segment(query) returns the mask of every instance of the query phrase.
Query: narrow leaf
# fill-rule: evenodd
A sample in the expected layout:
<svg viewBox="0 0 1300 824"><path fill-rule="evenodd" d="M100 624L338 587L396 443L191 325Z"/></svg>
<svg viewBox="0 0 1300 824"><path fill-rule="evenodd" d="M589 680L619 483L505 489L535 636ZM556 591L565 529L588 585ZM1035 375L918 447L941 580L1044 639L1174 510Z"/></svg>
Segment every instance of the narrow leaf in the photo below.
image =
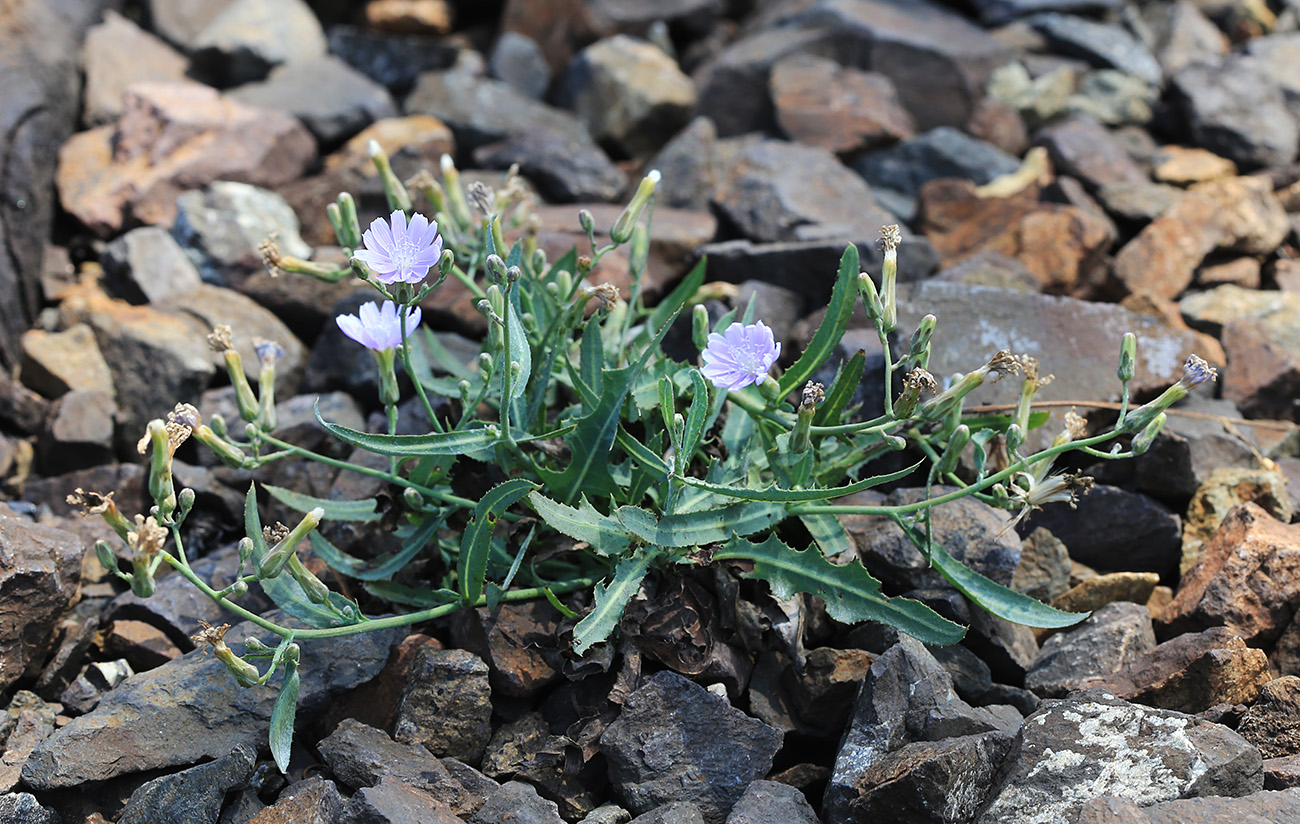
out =
<svg viewBox="0 0 1300 824"><path fill-rule="evenodd" d="M646 329L654 330L661 329L682 310L704 282L707 268L707 258L703 257L683 279L650 313Z"/></svg>
<svg viewBox="0 0 1300 824"><path fill-rule="evenodd" d="M416 588L387 581L375 581L364 584L367 592L379 598L398 604L426 609L457 603L461 595L448 589L435 590Z"/></svg>
<svg viewBox="0 0 1300 824"><path fill-rule="evenodd" d="M580 655L593 645L608 639L618 624L628 603L638 590L651 564L658 556L658 552L646 551L620 561L616 567L614 577L606 587L598 583L595 589L595 602L593 610L574 626L573 645L574 652Z"/></svg>
<svg viewBox="0 0 1300 824"><path fill-rule="evenodd" d="M509 362L520 364L519 376L511 382L510 401L514 401L523 396L532 370L531 350L527 338L527 334L520 319L518 310L513 300L506 303L506 320L509 336ZM502 363L499 368L508 369L510 363Z"/></svg>
<svg viewBox="0 0 1300 824"><path fill-rule="evenodd" d="M834 558L853 549L853 544L842 522L837 516L826 514L800 515L800 519L825 558Z"/></svg>
<svg viewBox="0 0 1300 824"><path fill-rule="evenodd" d="M269 746L276 764L282 773L287 774L294 732L297 704L300 687L300 677L296 660L288 656L284 661L284 679L274 704L270 720L269 739Z"/></svg>
<svg viewBox="0 0 1300 824"><path fill-rule="evenodd" d="M860 266L858 250L853 244L849 244L841 258L838 275L826 313L821 324L799 359L779 379L779 397L783 398L806 382L830 357L846 330L857 299L856 287Z"/></svg>
<svg viewBox="0 0 1300 824"><path fill-rule="evenodd" d="M818 426L832 426L839 425L844 411L860 384L865 368L865 351L859 349L849 360L837 376L827 393L824 402L818 406L813 423Z"/></svg>
<svg viewBox="0 0 1300 824"><path fill-rule="evenodd" d="M473 604L482 593L491 546L491 536L498 518L509 507L531 491L537 488L536 484L523 478L504 482L494 487L479 501L472 518L464 533L458 558L457 571L462 603Z"/></svg>
<svg viewBox="0 0 1300 824"><path fill-rule="evenodd" d="M552 500L539 492L531 492L529 496L529 503L543 520L555 530L576 540L588 542L598 553L605 555L620 555L630 547L630 537L617 521L601 514L592 506L585 495L581 497L578 509Z"/></svg>
<svg viewBox="0 0 1300 824"><path fill-rule="evenodd" d="M710 418L710 396L708 384L698 369L690 369L688 373L692 384L692 401L687 410L682 448L684 459L683 467L688 463L702 441L705 430Z"/></svg>
<svg viewBox="0 0 1300 824"><path fill-rule="evenodd" d="M775 487L764 489L740 489L688 477L683 479L687 484L728 497L752 501L763 501L785 503L797 503L827 500L863 491L882 484L902 479L913 472L920 466L920 462L893 473L870 477L862 480L837 487L814 489L783 489Z"/></svg>
<svg viewBox="0 0 1300 824"><path fill-rule="evenodd" d="M602 393L603 383L602 378L605 365L604 345L598 315L593 315L584 326L580 346L580 366L579 373L585 386L592 398L598 398Z"/></svg>
<svg viewBox="0 0 1300 824"><path fill-rule="evenodd" d="M626 530L650 546L683 548L728 540L733 534L748 535L773 526L785 516L785 508L779 505L763 502L738 502L714 509L679 513L656 519L652 512L636 507L624 506L615 511L615 517Z"/></svg>
<svg viewBox="0 0 1300 824"><path fill-rule="evenodd" d="M362 560L342 551L317 532L310 533L309 540L314 552L332 568L345 575L363 581L383 580L389 578L407 565L425 546L443 523L444 517L428 517L403 543L399 550L375 560Z"/></svg>
<svg viewBox="0 0 1300 824"><path fill-rule="evenodd" d="M297 511L306 513L317 507L324 510L323 520L336 521L370 522L379 520L382 516L375 508L375 500L348 501L332 500L306 495L284 488L263 483L263 488L276 500Z"/></svg>
<svg viewBox="0 0 1300 824"><path fill-rule="evenodd" d="M322 418L317 404L315 412L317 421L333 435L348 444L380 455L399 456L462 455L494 443L499 436L496 427L482 427L456 431L418 435L386 435L363 432L326 421Z"/></svg>

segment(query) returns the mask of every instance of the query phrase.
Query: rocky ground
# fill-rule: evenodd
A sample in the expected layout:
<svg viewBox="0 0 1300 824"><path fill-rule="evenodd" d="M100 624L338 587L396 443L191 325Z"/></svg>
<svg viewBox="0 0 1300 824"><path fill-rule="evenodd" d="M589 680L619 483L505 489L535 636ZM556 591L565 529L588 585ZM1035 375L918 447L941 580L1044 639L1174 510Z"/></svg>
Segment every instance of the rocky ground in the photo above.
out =
<svg viewBox="0 0 1300 824"><path fill-rule="evenodd" d="M661 0L314 0L14 0L0 5L0 301L0 470L8 509L0 521L0 821L29 823L522 822L773 824L869 822L1296 822L1300 810L1300 526L1290 525L1300 466L1296 418L1300 384L1300 5L1290 0ZM902 222L900 329L937 314L933 373L968 371L1002 345L1035 356L1057 379L1039 398L1075 402L1101 424L1119 396L1114 366L1122 333L1138 333L1143 396L1175 380L1193 350L1223 368L1220 383L1199 389L1140 460L1088 468L1100 483L1075 511L1052 504L1010 535L1003 515L974 502L948 507L934 529L985 574L1063 608L1096 611L1079 627L1049 636L972 611L887 524L863 515L844 518L862 559L892 593L909 593L971 627L962 646L930 649L880 626L837 626L814 599L781 602L722 568L651 581L632 605L619 643L579 663L565 650L563 617L545 602L470 613L433 626L305 645L299 731L290 775L277 772L264 745L274 690L244 690L188 640L201 620L222 623L222 612L174 576L148 601L127 593L86 550L106 529L64 503L71 489L116 490L125 511L142 511L145 492L134 446L148 420L187 400L212 413L232 404L203 336L214 323L281 342L282 436L320 446L311 403L352 427L377 426L372 362L328 321L361 301L354 286L267 274L255 248L272 231L285 254L337 261L323 207L341 190L357 194L364 224L386 209L364 147L374 138L404 178L450 153L466 175L498 185L514 163L537 195L540 238L554 259L579 239L576 209L589 208L603 232L644 169L662 170L651 251L651 290L662 290L706 254L719 310L753 299L792 357L814 329L847 241L879 272L872 241L883 223ZM190 452L177 475L198 493L190 549L216 586L232 571L246 477ZM482 318L449 282L424 307L448 347L470 352ZM327 467L275 467L267 481L316 495L362 499L379 491ZM596 279L626 284L626 259L605 258ZM844 344L880 354L863 316ZM1004 404L1015 387L993 386L980 402ZM384 536L335 534L343 547Z"/></svg>

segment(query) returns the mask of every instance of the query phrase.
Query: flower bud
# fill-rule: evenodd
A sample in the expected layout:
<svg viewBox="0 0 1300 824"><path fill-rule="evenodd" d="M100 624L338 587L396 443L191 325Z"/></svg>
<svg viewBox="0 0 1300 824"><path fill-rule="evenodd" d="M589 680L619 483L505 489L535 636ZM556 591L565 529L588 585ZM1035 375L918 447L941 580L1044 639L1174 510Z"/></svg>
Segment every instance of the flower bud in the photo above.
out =
<svg viewBox="0 0 1300 824"><path fill-rule="evenodd" d="M539 247L534 250L531 256L530 265L534 273L539 276L546 272L548 262L545 250Z"/></svg>
<svg viewBox="0 0 1300 824"><path fill-rule="evenodd" d="M505 275L506 283L509 284L513 284L518 282L522 276L522 269L518 266L511 266L506 269Z"/></svg>
<svg viewBox="0 0 1300 824"><path fill-rule="evenodd" d="M390 211L399 210L408 213L412 207L411 200L405 186L397 177L391 167L388 157L377 140L371 139L368 145L369 154L378 172Z"/></svg>
<svg viewBox="0 0 1300 824"><path fill-rule="evenodd" d="M934 314L927 314L919 322L909 341L909 349L906 359L907 363L913 368L925 369L928 365L930 354L931 338L937 322Z"/></svg>
<svg viewBox="0 0 1300 824"><path fill-rule="evenodd" d="M317 507L306 514L290 532L267 551L258 566L257 575L259 579L273 578L280 573L289 562L297 547L310 531L317 527L324 515L324 509Z"/></svg>
<svg viewBox="0 0 1300 824"><path fill-rule="evenodd" d="M874 282L868 273L859 273L858 280L859 290L863 297L865 311L874 324L879 328L884 321L885 311Z"/></svg>
<svg viewBox="0 0 1300 824"><path fill-rule="evenodd" d="M781 399L780 386L776 379L768 375L758 385L760 393L770 404L777 404Z"/></svg>
<svg viewBox="0 0 1300 824"><path fill-rule="evenodd" d="M296 554L292 554L288 561L287 569L293 579L299 584L310 601L316 604L325 604L328 600L329 590L319 579L304 566Z"/></svg>
<svg viewBox="0 0 1300 824"><path fill-rule="evenodd" d="M403 490L403 500L408 507L414 510L421 510L424 506L424 497L416 490L408 487Z"/></svg>
<svg viewBox="0 0 1300 824"><path fill-rule="evenodd" d="M506 268L504 260L498 254L489 254L485 261L485 266L491 278L498 283L504 281L506 274Z"/></svg>
<svg viewBox="0 0 1300 824"><path fill-rule="evenodd" d="M594 217L590 211L586 209L580 209L578 215L579 223L584 232L590 236L594 235L595 231L595 226Z"/></svg>
<svg viewBox="0 0 1300 824"><path fill-rule="evenodd" d="M147 435L152 447L152 457L148 488L151 497L159 509L159 515L163 518L170 516L176 505L176 499L172 476L172 447L165 423L160 419L154 419L148 424Z"/></svg>
<svg viewBox="0 0 1300 824"><path fill-rule="evenodd" d="M449 274L455 269L455 253L449 248L445 249L440 257L438 267L440 274L445 275Z"/></svg>
<svg viewBox="0 0 1300 824"><path fill-rule="evenodd" d="M274 341L259 339L254 342L254 348L259 360L259 369L258 404L259 408L258 423L264 431L273 431L276 426L275 394L276 368L277 362L284 352L283 348Z"/></svg>
<svg viewBox="0 0 1300 824"><path fill-rule="evenodd" d="M1132 452L1137 455L1144 454L1150 447L1162 429L1166 421L1166 414L1162 412L1157 415L1132 439L1131 446Z"/></svg>
<svg viewBox="0 0 1300 824"><path fill-rule="evenodd" d="M258 419L259 407L257 399L249 383L243 368L241 355L234 348L228 348L223 353L223 357L232 386L235 391L236 402L241 416L245 421L254 422Z"/></svg>
<svg viewBox="0 0 1300 824"><path fill-rule="evenodd" d="M652 170L643 178L628 205L616 220L610 232L610 238L615 243L621 244L627 242L632 236L633 228L642 212L654 194L655 188L661 177L660 173L656 170Z"/></svg>
<svg viewBox="0 0 1300 824"><path fill-rule="evenodd" d="M644 273L648 263L648 253L650 242L648 228L643 224L637 224L633 229L629 251L629 271L635 277Z"/></svg>
<svg viewBox="0 0 1300 824"><path fill-rule="evenodd" d="M451 157L444 153L440 160L440 169L442 174L447 208L454 223L463 230L469 230L473 227L475 222L473 218L460 181L459 173Z"/></svg>
<svg viewBox="0 0 1300 824"><path fill-rule="evenodd" d="M1025 437L1024 430L1019 423L1014 422L1009 425L1004 437L1007 450L1013 454L1017 453L1020 447L1025 441Z"/></svg>
<svg viewBox="0 0 1300 824"><path fill-rule="evenodd" d="M183 520L191 510L195 502L196 496L195 490L187 487L182 489L178 494L177 499L177 521Z"/></svg>
<svg viewBox="0 0 1300 824"><path fill-rule="evenodd" d="M362 231L360 227L355 200L351 194L344 192L339 194L336 201L340 214L340 224L343 232L338 238L341 245L352 250L362 245Z"/></svg>
<svg viewBox="0 0 1300 824"><path fill-rule="evenodd" d="M257 667L236 655L223 639L230 626L213 627L205 621L199 621L202 630L191 638L196 645L206 645L214 655L231 673L237 683L244 687L251 687L260 683L261 677Z"/></svg>
<svg viewBox="0 0 1300 824"><path fill-rule="evenodd" d="M707 348L710 331L710 320L707 307L702 304L696 304L692 310L692 341L700 352Z"/></svg>
<svg viewBox="0 0 1300 824"><path fill-rule="evenodd" d="M1132 381L1135 373L1137 340L1135 334L1131 332L1126 332L1122 339L1120 356L1117 371L1117 375L1120 381L1126 383Z"/></svg>
<svg viewBox="0 0 1300 824"><path fill-rule="evenodd" d="M94 545L95 552L100 564L108 571L119 576L125 577L121 571L115 554L109 544L102 540L97 540Z"/></svg>
<svg viewBox="0 0 1300 824"><path fill-rule="evenodd" d="M896 326L896 309L895 288L897 272L897 249L901 242L901 233L897 225L882 226L879 244L884 256L880 294L883 311L883 322L881 328L886 332L892 331Z"/></svg>
<svg viewBox="0 0 1300 824"><path fill-rule="evenodd" d="M894 451L901 451L907 448L907 440L903 437L897 435L887 434L882 437L882 442L890 449Z"/></svg>
<svg viewBox="0 0 1300 824"><path fill-rule="evenodd" d="M938 475L941 480L956 470L960 457L970 440L971 433L969 427L964 424L959 424L953 432L944 451L941 456L937 468Z"/></svg>

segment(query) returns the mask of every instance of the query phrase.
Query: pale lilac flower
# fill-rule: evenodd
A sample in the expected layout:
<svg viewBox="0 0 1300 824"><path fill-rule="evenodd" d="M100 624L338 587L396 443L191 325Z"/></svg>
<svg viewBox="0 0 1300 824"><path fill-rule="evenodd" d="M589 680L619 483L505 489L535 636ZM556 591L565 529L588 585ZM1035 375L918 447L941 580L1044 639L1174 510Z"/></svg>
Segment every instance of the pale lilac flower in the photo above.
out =
<svg viewBox="0 0 1300 824"><path fill-rule="evenodd" d="M412 215L408 225L404 211L395 210L387 221L381 218L374 220L362 237L364 248L355 252L354 257L366 264L381 283L417 283L426 277L430 268L437 264L442 252L442 243L437 224L417 213Z"/></svg>
<svg viewBox="0 0 1300 824"><path fill-rule="evenodd" d="M397 306L393 301L384 301L382 306L374 302L368 302L360 306L358 315L340 315L335 319L339 327L349 338L376 352L397 348L402 342L402 328ZM405 311L406 335L410 336L421 321L421 310L416 307Z"/></svg>
<svg viewBox="0 0 1300 824"><path fill-rule="evenodd" d="M768 376L769 371L780 355L781 344L775 341L773 332L760 321L752 325L745 325L738 322L732 324L722 333L711 333L702 355L704 364L700 372L718 388L735 391L750 385L762 383Z"/></svg>

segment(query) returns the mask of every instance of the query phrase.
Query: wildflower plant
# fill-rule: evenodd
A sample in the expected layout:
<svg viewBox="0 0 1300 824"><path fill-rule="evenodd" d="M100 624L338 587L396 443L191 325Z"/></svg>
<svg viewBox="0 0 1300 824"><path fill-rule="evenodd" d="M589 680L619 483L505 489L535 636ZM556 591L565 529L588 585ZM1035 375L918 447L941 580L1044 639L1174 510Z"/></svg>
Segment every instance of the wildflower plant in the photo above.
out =
<svg viewBox="0 0 1300 824"><path fill-rule="evenodd" d="M351 265L341 268L284 257L268 242L261 251L272 270L334 281L351 276L371 285L382 300L336 319L344 334L375 353L388 432L362 432L316 416L323 427L344 443L390 458L387 470L341 462L277 438L273 397L278 346L262 345L257 392L249 384L228 330L216 329L209 342L225 357L243 427L179 404L167 421L152 421L140 448L150 454L151 511L128 520L108 495L77 494L107 519L132 552L132 570L119 570L115 553L102 541L96 548L102 562L146 596L161 562L173 567L198 589L267 634L238 654L224 643L225 628L204 627L198 635L244 686L265 684L282 672L270 733L272 755L283 769L293 735L300 643L428 621L464 609L543 597L574 619L572 653L579 657L614 635L625 608L651 570L732 561L784 599L800 593L822 597L831 616L843 622L883 621L929 644L955 644L966 630L917 601L888 596L857 559L839 515L864 512L896 521L937 571L975 604L1003 618L1037 627L1066 627L1086 617L1056 610L971 571L929 537L933 508L968 495L1019 514L1087 490L1087 478L1051 474L1055 459L1070 451L1117 459L1145 449L1163 422L1163 410L1214 371L1194 357L1183 380L1146 406L1128 410L1136 341L1128 334L1121 345L1122 412L1111 429L1089 436L1076 416L1047 448L1027 454L1027 432L1046 418L1032 403L1045 381L1034 359L1001 350L942 390L927 370L936 318L927 315L895 351L898 228L885 227L881 286L860 270L858 250L847 246L824 319L804 351L783 371L776 367L782 348L751 306L712 323L702 304L705 261L652 307L642 291L657 173L647 175L601 245L590 213L578 214L591 248L548 262L515 173L501 191L461 183L454 164L444 157L441 183L425 173L403 186L377 146L371 149L393 212L361 233L352 199L345 193L326 209ZM262 527L256 483L247 492L239 569L232 584L216 591L191 568L181 528L195 500L192 489L176 490L170 466L177 445L192 436L230 466L251 470L282 459L308 459L380 478L398 489L398 548L387 556L363 559L329 543L316 528L324 521L380 521L375 500L328 501L263 484L264 493L302 514L296 525ZM468 290L489 324L478 359L468 364L455 359L421 323L419 301L450 276ZM842 364L827 387L810 380L831 357L860 298L884 348L883 386L891 389L879 414L848 405L866 369L862 352ZM403 614L368 617L357 602L326 586L302 559L307 551L376 598L411 609ZM1010 416L963 415L964 398L988 380L1021 378L1020 400ZM927 487L923 500L899 505L842 505L836 498L905 479ZM630 291L588 281L594 264L620 245L628 245ZM408 378L430 427L424 434L396 434L401 372ZM700 364L671 359L660 344L678 318L692 328ZM457 494L452 482L461 472L504 478L475 501ZM289 618L274 621L240 604L251 586L260 586ZM425 588L392 579L418 557L437 577ZM907 449L917 461L899 472L872 474L874 460ZM432 220L413 210L411 192L424 199ZM1133 439L1130 448L1100 446L1122 437ZM585 589L591 598L562 600Z"/></svg>

